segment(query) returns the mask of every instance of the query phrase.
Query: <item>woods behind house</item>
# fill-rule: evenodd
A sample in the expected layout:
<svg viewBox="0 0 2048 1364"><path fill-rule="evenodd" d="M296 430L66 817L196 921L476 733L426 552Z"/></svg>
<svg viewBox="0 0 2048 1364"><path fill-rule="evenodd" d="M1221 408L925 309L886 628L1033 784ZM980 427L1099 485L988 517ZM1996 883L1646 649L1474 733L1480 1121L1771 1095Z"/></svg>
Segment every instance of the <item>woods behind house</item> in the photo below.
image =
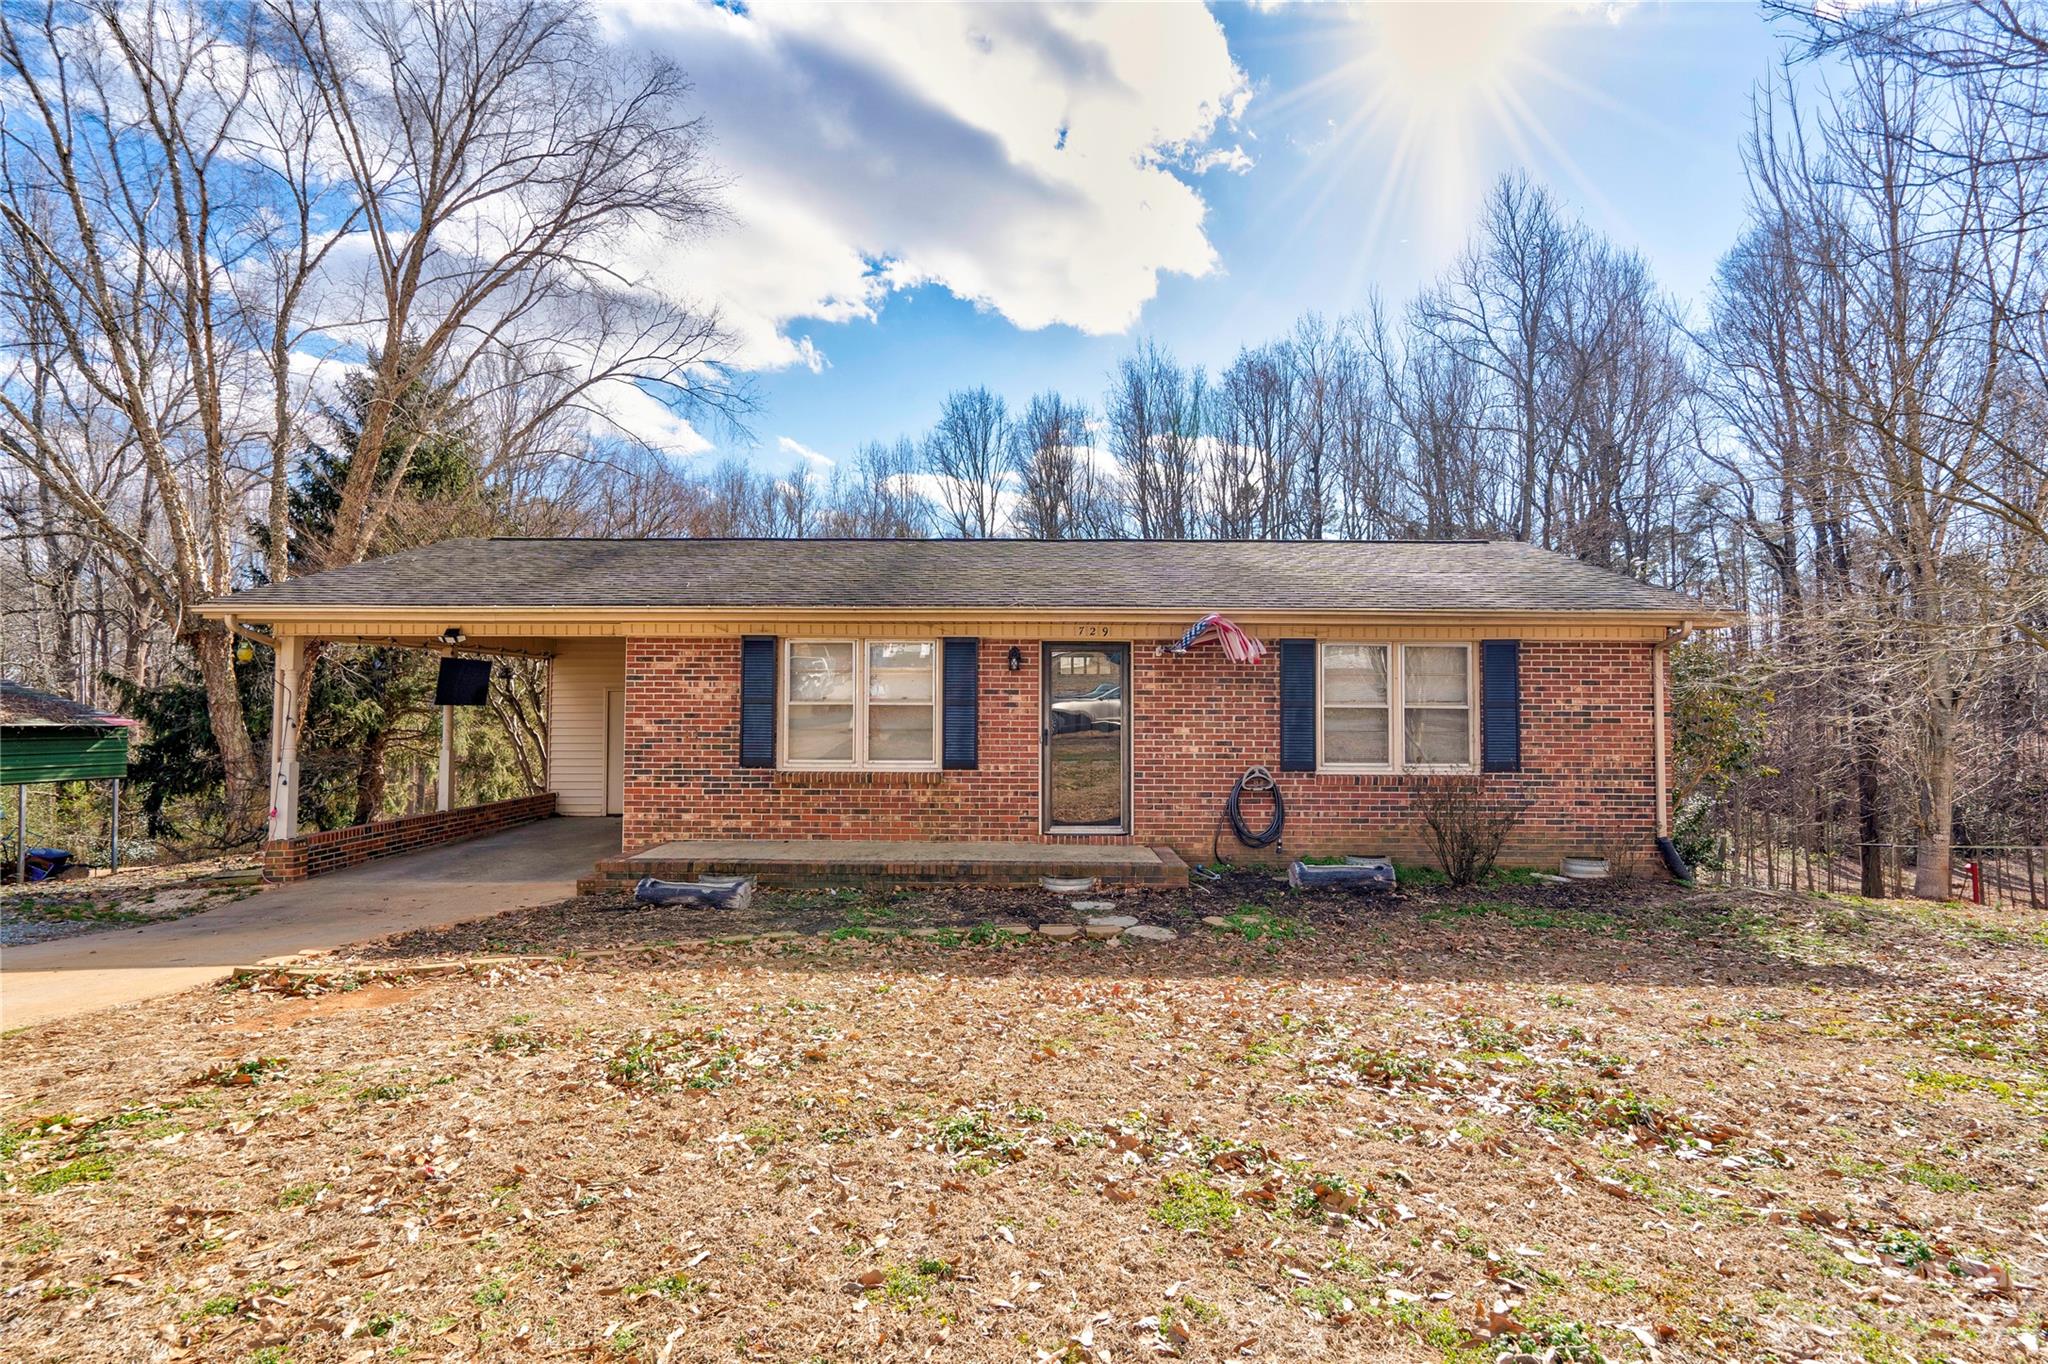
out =
<svg viewBox="0 0 2048 1364"><path fill-rule="evenodd" d="M1679 306L1640 256L1590 230L1547 188L1515 176L1494 185L1451 268L1416 296L1303 319L1211 368L1176 357L1169 337L1138 339L1096 392L1017 394L996 374L950 395L925 432L873 436L830 467L680 457L681 419L743 445L748 393L715 309L627 265L720 226L720 184L681 71L614 52L573 4L379 9L273 2L171 14L107 5L5 11L0 274L0 517L12 561L3 630L11 669L29 683L136 709L159 738L142 756L147 816L163 837L242 836L260 814L268 655L237 665L233 638L190 608L248 582L318 571L456 534L1266 538L1480 536L1522 538L1749 612L1748 627L1688 644L1676 656L1680 833L1697 860L1755 829L1813 856L1861 858L1864 892L1879 893L1888 847L1926 894L1948 894L1951 847L2048 844L2048 242L2039 227L2048 168L2048 31L2039 8L1958 2L1779 15L1789 65L1760 89L1746 146L1751 202L1706 301ZM399 650L334 645L308 659L307 820L332 825L415 808L428 798L433 738L428 664ZM513 661L464 741L466 800L532 787L545 767L541 664ZM313 356L347 362L344 381L308 383Z"/></svg>

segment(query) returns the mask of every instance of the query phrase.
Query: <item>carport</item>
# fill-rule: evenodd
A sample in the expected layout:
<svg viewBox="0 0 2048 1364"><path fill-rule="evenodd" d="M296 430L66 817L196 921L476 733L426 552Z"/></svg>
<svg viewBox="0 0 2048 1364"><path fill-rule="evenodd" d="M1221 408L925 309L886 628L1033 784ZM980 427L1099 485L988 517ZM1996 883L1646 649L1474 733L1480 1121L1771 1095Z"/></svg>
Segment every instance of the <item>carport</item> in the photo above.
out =
<svg viewBox="0 0 2048 1364"><path fill-rule="evenodd" d="M108 780L111 784L109 863L113 869L119 866L120 787L127 770L130 731L135 722L54 694L37 691L13 682L0 681L0 784L16 787L16 885L26 884L29 858L28 785L85 780Z"/></svg>

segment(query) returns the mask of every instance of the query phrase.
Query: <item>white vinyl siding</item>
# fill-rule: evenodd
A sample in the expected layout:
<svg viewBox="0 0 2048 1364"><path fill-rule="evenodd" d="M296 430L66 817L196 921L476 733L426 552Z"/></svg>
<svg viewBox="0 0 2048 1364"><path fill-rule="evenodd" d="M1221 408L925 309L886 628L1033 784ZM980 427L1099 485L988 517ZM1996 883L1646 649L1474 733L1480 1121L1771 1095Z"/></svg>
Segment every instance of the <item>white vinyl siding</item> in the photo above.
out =
<svg viewBox="0 0 2048 1364"><path fill-rule="evenodd" d="M560 640L550 667L548 731L548 788L557 795L556 813L567 816L600 816L606 814L608 749L607 692L624 688L624 642L619 640Z"/></svg>

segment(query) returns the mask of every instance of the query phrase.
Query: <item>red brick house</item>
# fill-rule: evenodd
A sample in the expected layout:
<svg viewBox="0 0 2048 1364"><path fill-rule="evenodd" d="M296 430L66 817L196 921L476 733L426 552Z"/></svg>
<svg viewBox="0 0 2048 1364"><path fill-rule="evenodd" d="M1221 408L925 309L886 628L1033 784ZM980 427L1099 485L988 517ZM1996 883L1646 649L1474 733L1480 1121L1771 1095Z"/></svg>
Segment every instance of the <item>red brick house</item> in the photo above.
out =
<svg viewBox="0 0 2048 1364"><path fill-rule="evenodd" d="M1362 851L1424 856L1412 800L1420 784L1459 773L1530 804L1508 856L1544 864L1568 852L1645 859L1665 821L1664 666L1671 641L1722 617L1688 598L1519 542L603 541L460 540L235 595L208 608L240 627L266 626L287 674L308 638L540 654L552 659L547 782L556 814L621 816L625 851L683 840L848 840L1161 846L1206 862L1223 800L1249 767L1271 768L1288 804L1280 856ZM1194 621L1213 611L1264 643L1263 659L1235 663L1211 640L1167 653ZM285 848L298 835L283 763L272 835Z"/></svg>

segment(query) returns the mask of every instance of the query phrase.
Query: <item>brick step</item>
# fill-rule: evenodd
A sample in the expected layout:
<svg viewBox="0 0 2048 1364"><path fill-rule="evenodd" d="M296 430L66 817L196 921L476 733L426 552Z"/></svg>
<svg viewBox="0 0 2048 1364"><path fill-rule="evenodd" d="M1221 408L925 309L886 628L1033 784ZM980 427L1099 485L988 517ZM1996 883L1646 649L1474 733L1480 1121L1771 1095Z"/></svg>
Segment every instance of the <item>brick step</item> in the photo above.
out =
<svg viewBox="0 0 2048 1364"><path fill-rule="evenodd" d="M964 884L1032 888L1044 877L1094 877L1102 887L1181 889L1188 885L1188 867L1169 847L1142 849L1124 846L1096 850L1085 846L1027 845L979 855L969 844L956 851L930 851L930 845L906 845L900 850L878 852L870 845L857 853L835 854L828 845L776 851L677 853L670 846L602 861L578 883L578 893L589 894L629 887L645 876L685 882L706 875L750 875L765 887L821 889L845 886L906 887Z"/></svg>

